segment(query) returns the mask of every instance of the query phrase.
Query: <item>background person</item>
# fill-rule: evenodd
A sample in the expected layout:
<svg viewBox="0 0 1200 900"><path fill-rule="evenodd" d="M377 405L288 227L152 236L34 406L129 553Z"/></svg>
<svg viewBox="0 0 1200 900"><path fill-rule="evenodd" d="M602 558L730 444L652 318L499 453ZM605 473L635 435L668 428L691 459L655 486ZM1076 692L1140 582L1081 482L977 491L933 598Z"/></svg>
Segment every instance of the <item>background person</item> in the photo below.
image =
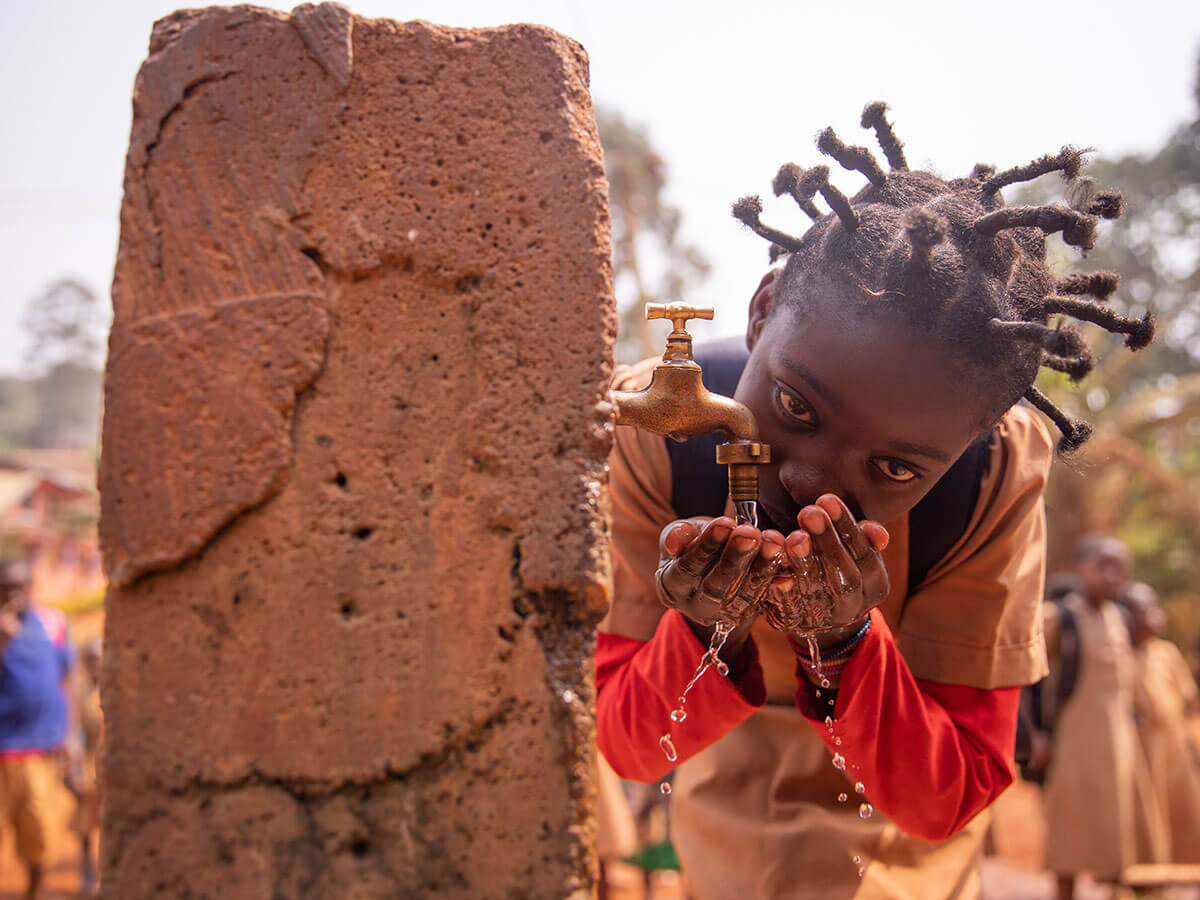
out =
<svg viewBox="0 0 1200 900"><path fill-rule="evenodd" d="M1134 658L1123 615L1115 602L1130 580L1131 554L1121 541L1107 533L1084 536L1075 549L1075 566L1084 592L1064 598L1061 607L1070 617L1077 641L1078 667L1074 688L1056 716L1045 783L1047 830L1046 867L1057 874L1059 898L1073 898L1077 876L1086 871L1101 882L1118 883L1125 868L1141 860L1158 862L1165 860L1165 827L1135 731L1133 707ZM1061 665L1062 615L1056 605L1045 606L1045 631L1052 673Z"/></svg>
<svg viewBox="0 0 1200 900"><path fill-rule="evenodd" d="M1194 743L1194 726L1200 715L1200 695L1186 661L1177 646L1161 637L1166 618L1154 589L1145 583L1133 583L1123 592L1122 601L1130 611L1131 637L1134 649L1134 708L1140 737L1157 800L1168 826L1168 860L1177 863L1200 863L1200 747Z"/></svg>
<svg viewBox="0 0 1200 900"><path fill-rule="evenodd" d="M52 798L62 776L61 753L68 733L68 703L64 684L76 659L64 615L58 610L30 606L31 570L24 560L0 561L0 760L0 817L14 828L17 854L28 873L27 898L38 897L47 851L47 824L53 808Z"/></svg>

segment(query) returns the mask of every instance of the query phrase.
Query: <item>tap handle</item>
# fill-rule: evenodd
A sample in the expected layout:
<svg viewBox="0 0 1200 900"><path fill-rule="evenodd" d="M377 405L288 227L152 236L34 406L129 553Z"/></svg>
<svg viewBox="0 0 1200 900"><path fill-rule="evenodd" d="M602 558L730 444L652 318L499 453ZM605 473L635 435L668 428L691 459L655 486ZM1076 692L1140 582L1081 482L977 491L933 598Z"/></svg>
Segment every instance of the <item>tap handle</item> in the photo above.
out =
<svg viewBox="0 0 1200 900"><path fill-rule="evenodd" d="M714 316L714 309L710 307L695 307L678 304L666 304L646 303L645 308L645 316L647 320L660 319L670 319L673 324L674 331L678 333L686 333L686 322L691 319L699 319L712 320Z"/></svg>

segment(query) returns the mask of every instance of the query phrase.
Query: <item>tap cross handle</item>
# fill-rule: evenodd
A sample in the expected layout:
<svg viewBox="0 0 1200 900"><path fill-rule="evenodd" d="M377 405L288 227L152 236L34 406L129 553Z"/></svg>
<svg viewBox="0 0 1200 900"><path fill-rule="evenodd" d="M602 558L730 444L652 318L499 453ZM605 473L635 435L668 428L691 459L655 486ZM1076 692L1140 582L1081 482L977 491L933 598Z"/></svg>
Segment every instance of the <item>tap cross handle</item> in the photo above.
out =
<svg viewBox="0 0 1200 900"><path fill-rule="evenodd" d="M689 319L699 319L712 320L714 316L714 309L710 307L695 307L678 304L666 304L646 303L645 308L645 316L647 320L660 319L671 319L674 331L678 333L686 333L685 325Z"/></svg>

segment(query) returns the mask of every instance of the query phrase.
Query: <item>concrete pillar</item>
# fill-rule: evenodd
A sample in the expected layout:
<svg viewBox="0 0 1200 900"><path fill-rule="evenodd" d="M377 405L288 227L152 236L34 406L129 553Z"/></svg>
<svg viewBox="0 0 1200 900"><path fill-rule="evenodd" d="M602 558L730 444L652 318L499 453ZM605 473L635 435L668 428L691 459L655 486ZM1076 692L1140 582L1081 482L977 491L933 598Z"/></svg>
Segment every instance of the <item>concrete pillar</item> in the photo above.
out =
<svg viewBox="0 0 1200 900"><path fill-rule="evenodd" d="M588 94L587 56L576 43L540 26L469 30L352 17L343 7L325 3L284 14L250 7L179 12L157 23L136 86L113 301L101 467L101 541L111 585L106 636L103 877L105 897L584 898L592 891L592 628L607 599L608 565L602 496L609 433L604 402L615 329L604 172Z"/></svg>

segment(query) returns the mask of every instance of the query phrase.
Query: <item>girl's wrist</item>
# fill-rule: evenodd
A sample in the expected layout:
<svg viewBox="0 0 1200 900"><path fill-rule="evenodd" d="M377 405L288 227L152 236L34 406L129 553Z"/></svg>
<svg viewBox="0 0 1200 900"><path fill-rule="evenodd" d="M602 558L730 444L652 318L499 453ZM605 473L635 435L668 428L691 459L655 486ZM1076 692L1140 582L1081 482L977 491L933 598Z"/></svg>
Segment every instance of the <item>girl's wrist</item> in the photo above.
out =
<svg viewBox="0 0 1200 900"><path fill-rule="evenodd" d="M855 637L870 620L869 611L858 619L848 624L827 629L816 632L807 632L793 631L787 633L788 640L795 646L807 648L810 636L814 641L823 655L830 651L835 651Z"/></svg>
<svg viewBox="0 0 1200 900"><path fill-rule="evenodd" d="M829 639L823 644L814 636L819 651L814 653L807 635L788 634L789 643L798 660L804 678L818 688L838 689L842 670L870 629L871 623L869 616L865 616L860 620L830 631L836 632L839 639L835 640L830 632L824 632L820 635Z"/></svg>

